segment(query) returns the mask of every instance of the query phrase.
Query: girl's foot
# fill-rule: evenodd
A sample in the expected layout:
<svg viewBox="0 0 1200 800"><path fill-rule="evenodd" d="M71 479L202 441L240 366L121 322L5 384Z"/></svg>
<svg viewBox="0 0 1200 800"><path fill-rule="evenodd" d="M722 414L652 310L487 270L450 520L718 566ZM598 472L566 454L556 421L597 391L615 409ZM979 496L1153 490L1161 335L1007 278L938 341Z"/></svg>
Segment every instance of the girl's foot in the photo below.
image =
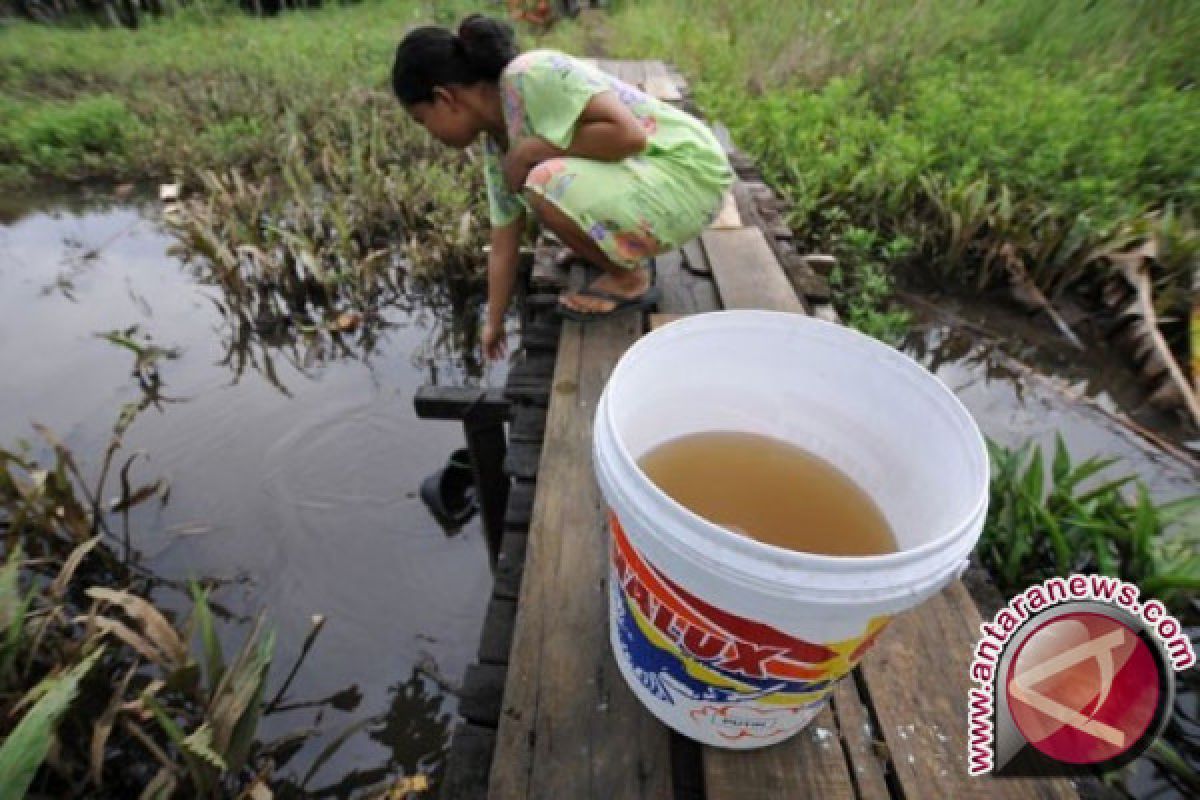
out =
<svg viewBox="0 0 1200 800"><path fill-rule="evenodd" d="M602 315L613 311L618 305L618 301L597 295L608 294L628 300L634 300L643 296L651 287L650 271L640 266L635 269L616 273L606 272L590 284L584 292L564 292L560 297L559 302L562 307L579 314L591 314Z"/></svg>

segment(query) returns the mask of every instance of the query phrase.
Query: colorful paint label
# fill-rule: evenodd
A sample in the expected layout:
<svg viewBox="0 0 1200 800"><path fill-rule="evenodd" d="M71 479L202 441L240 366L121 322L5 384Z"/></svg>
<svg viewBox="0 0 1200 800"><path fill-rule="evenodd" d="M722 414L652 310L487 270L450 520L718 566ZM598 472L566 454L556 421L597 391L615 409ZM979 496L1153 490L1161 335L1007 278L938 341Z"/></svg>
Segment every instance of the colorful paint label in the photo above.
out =
<svg viewBox="0 0 1200 800"><path fill-rule="evenodd" d="M610 512L609 523L612 536L610 585L619 645L639 683L657 699L672 706L678 702L703 705L689 712L694 722L715 724L724 738L769 738L795 729L787 722L823 700L834 682L851 670L890 620L889 616L874 617L861 635L837 642L813 643L783 632L767 624L726 612L679 586L641 556L631 544L616 515Z"/></svg>

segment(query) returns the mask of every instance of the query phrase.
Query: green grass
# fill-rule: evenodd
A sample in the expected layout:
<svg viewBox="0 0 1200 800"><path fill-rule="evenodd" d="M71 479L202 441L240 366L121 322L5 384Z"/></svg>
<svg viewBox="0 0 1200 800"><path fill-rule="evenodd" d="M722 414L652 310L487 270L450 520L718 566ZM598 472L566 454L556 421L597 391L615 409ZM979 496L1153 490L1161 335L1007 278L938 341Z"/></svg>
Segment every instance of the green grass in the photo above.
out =
<svg viewBox="0 0 1200 800"><path fill-rule="evenodd" d="M360 105L365 92L390 94L389 78L394 49L407 27L436 20L450 22L480 3L370 2L257 20L221 4L210 9L202 3L161 19L149 19L139 31L93 27L67 29L20 22L11 24L0 39L0 162L9 164L8 176L76 178L133 179L183 177L198 169L254 168L265 173L274 170L289 115L309 122L324 117L331 107ZM399 114L392 122L397 128L407 123Z"/></svg>
<svg viewBox="0 0 1200 800"><path fill-rule="evenodd" d="M767 177L793 204L790 221L808 248L839 251L849 229L870 229L883 242L901 237L914 245L885 259L844 253L846 280L836 298L847 316L862 320L870 332L888 328L860 311L869 305L887 314L879 273L918 263L946 283L992 285L1003 276L996 254L1012 251L1052 296L1102 267L1095 253L1133 233L1156 232L1165 209L1174 226L1192 230L1200 186L1200 105L1193 83L1200 77L1200 6L1181 0L1146 1L1094 0L977 2L973 0L918 0L914 2L813 0L785 6L764 0L642 0L619 3L608 25L612 56L672 60L688 74L704 114L729 126L736 143L757 159ZM1170 247L1188 237L1165 236L1160 283L1177 290L1190 285L1192 252Z"/></svg>

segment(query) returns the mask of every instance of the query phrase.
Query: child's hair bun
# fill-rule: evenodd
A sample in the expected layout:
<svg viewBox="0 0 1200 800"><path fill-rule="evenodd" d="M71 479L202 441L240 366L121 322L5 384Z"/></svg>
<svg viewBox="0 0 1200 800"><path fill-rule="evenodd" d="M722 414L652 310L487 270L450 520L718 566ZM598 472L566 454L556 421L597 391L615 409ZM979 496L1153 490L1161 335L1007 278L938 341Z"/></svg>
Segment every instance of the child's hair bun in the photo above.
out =
<svg viewBox="0 0 1200 800"><path fill-rule="evenodd" d="M496 81L506 66L518 53L513 29L505 22L477 14L473 14L462 20L458 28L457 41L464 57L481 80Z"/></svg>

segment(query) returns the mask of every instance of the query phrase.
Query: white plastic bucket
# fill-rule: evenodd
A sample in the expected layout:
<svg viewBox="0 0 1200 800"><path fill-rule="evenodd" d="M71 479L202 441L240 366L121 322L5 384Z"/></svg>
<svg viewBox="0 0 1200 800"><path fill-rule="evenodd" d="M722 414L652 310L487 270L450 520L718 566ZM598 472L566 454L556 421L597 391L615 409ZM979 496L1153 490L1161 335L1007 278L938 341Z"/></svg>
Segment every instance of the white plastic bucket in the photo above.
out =
<svg viewBox="0 0 1200 800"><path fill-rule="evenodd" d="M904 354L853 330L797 314L762 311L731 311L702 314L676 321L642 338L619 360L601 397L594 424L594 466L609 509L611 537L610 638L620 670L641 702L667 725L704 744L743 749L767 746L798 732L819 712L834 681L850 671L893 615L916 606L959 576L982 530L988 499L989 466L984 440L967 410L937 378ZM637 460L654 446L686 434L714 430L735 430L771 436L795 444L833 463L870 494L891 524L900 549L892 554L860 557L822 556L773 547L731 532L685 509L657 488L638 467Z"/></svg>

